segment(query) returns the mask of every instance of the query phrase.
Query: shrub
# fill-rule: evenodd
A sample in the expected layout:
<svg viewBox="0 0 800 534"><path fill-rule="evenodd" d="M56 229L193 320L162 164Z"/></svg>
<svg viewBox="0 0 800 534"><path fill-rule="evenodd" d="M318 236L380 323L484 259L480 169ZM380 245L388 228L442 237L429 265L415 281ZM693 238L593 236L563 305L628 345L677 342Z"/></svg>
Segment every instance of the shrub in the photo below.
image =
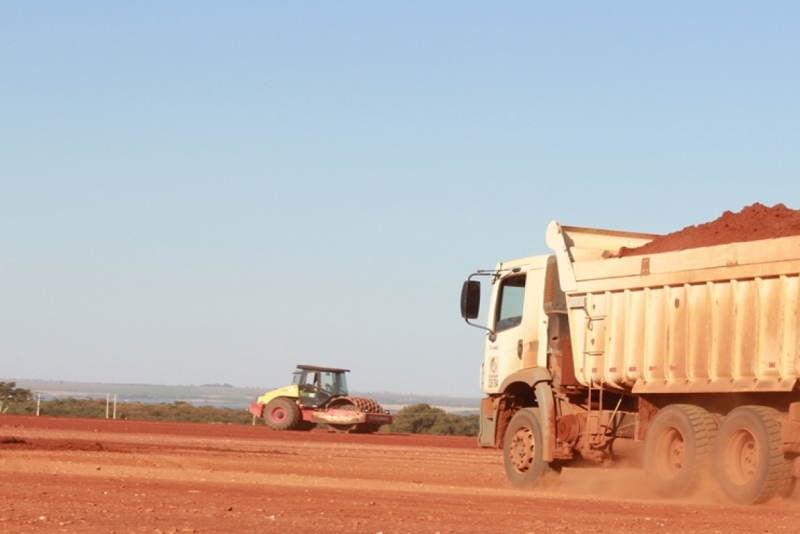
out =
<svg viewBox="0 0 800 534"><path fill-rule="evenodd" d="M404 407L395 414L393 424L386 427L388 431L421 434L432 434L477 436L479 425L478 415L461 416L448 413L440 408L433 407L425 403L421 403Z"/></svg>

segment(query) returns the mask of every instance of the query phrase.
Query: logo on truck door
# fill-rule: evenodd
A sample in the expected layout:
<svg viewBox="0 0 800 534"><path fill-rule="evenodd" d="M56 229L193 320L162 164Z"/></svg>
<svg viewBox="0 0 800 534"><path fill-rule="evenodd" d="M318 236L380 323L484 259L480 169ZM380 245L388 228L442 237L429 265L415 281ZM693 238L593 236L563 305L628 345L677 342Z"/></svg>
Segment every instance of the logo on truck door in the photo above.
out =
<svg viewBox="0 0 800 534"><path fill-rule="evenodd" d="M498 387L498 373L497 375L498 367L498 361L497 357L491 357L490 362L489 369L490 367L490 373L488 379L488 388L494 388Z"/></svg>

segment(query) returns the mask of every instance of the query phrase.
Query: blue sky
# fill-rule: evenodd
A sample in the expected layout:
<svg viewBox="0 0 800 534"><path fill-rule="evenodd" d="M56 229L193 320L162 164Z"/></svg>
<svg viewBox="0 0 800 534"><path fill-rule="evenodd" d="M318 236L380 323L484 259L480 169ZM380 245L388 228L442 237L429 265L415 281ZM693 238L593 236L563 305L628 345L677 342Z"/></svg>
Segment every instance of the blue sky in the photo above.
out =
<svg viewBox="0 0 800 534"><path fill-rule="evenodd" d="M128 383L185 384L220 383L272 387L287 381L296 362L351 367L351 389L476 397L484 334L465 325L457 312L460 283L471 271L518 257L547 252L544 236L547 222L660 233L711 220L755 202L800 208L800 32L800 7L795 2L379 2L4 2L0 13L0 377Z"/></svg>

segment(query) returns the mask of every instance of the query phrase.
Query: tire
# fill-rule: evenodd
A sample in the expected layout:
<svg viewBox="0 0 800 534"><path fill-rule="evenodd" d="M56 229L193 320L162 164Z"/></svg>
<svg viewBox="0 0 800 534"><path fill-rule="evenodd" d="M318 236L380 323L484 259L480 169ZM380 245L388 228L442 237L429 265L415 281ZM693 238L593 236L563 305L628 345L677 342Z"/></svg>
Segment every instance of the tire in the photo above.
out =
<svg viewBox="0 0 800 534"><path fill-rule="evenodd" d="M691 493L696 490L702 479L710 473L711 455L716 432L716 426L713 416L699 406L678 404L668 406L659 412L647 433L645 441L644 466L646 478L649 484L659 495L667 497L680 497Z"/></svg>
<svg viewBox="0 0 800 534"><path fill-rule="evenodd" d="M733 501L743 504L756 504L765 502L776 496L789 496L794 488L791 466L792 460L780 451L781 441L781 426L777 419L781 414L777 410L761 406L743 406L735 409L726 416L720 427L714 452L713 461L714 476L723 490Z"/></svg>
<svg viewBox="0 0 800 534"><path fill-rule="evenodd" d="M526 408L518 411L511 420L505 435L504 444L504 461L505 469L509 483L515 487L534 487L540 485L546 477L560 473L560 464L550 464L543 460L543 440L540 416L538 408Z"/></svg>
<svg viewBox="0 0 800 534"><path fill-rule="evenodd" d="M298 428L302 422L300 409L295 402L290 399L283 397L279 397L269 402L264 408L263 415L266 425L275 430L293 430Z"/></svg>

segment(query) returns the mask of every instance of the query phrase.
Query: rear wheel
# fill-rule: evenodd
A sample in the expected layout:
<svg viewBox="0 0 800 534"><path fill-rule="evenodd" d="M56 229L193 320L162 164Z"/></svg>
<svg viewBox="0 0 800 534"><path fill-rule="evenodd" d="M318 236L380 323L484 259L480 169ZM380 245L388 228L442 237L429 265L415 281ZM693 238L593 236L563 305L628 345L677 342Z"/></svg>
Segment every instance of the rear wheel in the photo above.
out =
<svg viewBox="0 0 800 534"><path fill-rule="evenodd" d="M700 407L691 405L672 405L660 410L647 433L645 444L644 469L648 482L660 495L674 497L685 495L695 490L699 484L703 475L709 473L711 453L716 432L716 426L712 415Z"/></svg>
<svg viewBox="0 0 800 534"><path fill-rule="evenodd" d="M302 423L300 410L296 403L289 399L282 396L271 401L264 407L263 415L266 425L275 430L294 430Z"/></svg>
<svg viewBox="0 0 800 534"><path fill-rule="evenodd" d="M753 504L765 502L777 495L788 496L793 490L795 480L792 476L791 461L780 449L781 443L781 426L777 419L781 414L777 410L761 406L742 406L731 411L725 418L720 428L714 453L713 465L715 477L725 493L734 501L744 504Z"/></svg>
<svg viewBox="0 0 800 534"><path fill-rule="evenodd" d="M546 476L559 474L561 465L556 463L551 464L543 460L543 437L539 410L535 408L526 408L518 411L511 420L505 435L504 444L504 464L508 480L511 485L517 487L533 487L541 484Z"/></svg>

